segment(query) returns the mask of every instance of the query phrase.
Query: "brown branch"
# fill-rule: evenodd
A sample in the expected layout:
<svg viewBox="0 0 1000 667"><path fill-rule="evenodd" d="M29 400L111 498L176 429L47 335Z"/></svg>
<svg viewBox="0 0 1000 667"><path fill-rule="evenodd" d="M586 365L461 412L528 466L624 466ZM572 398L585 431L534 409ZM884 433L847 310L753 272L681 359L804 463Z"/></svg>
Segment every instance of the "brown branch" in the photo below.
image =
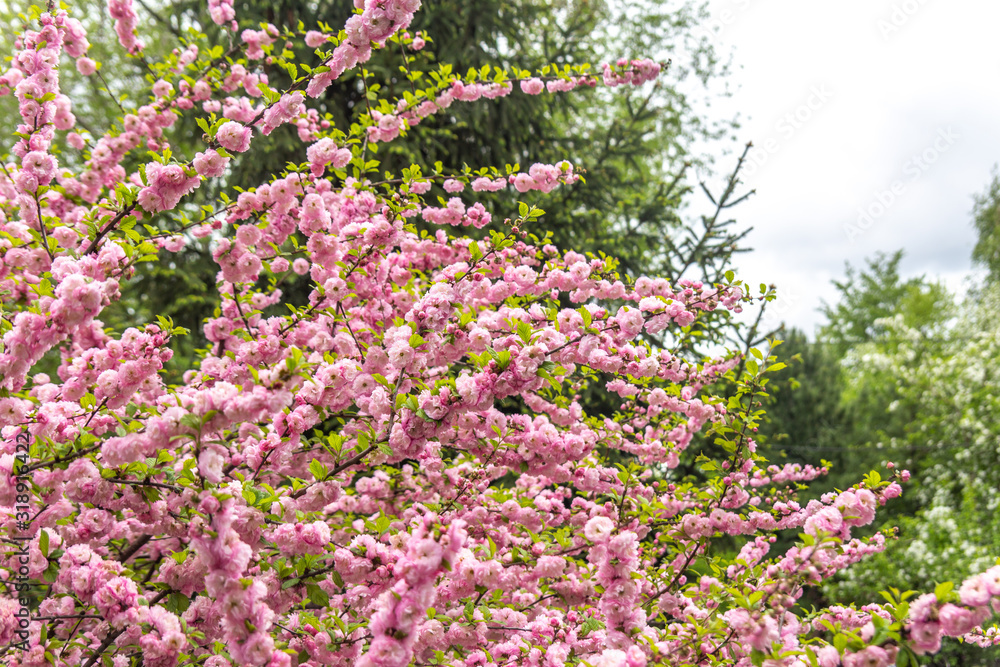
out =
<svg viewBox="0 0 1000 667"><path fill-rule="evenodd" d="M146 480L128 480L117 478L111 478L106 481L135 486L144 486L160 488L177 492L182 492L183 488L178 486Z"/></svg>
<svg viewBox="0 0 1000 667"><path fill-rule="evenodd" d="M38 218L38 223L44 247L51 263L55 259L48 242L48 236L42 214L40 202L37 191L36 191L34 196Z"/></svg>
<svg viewBox="0 0 1000 667"><path fill-rule="evenodd" d="M111 221L108 225L101 230L82 253L84 256L96 251L97 247L101 240L111 232L123 219L134 211L137 204L133 203L120 211Z"/></svg>
<svg viewBox="0 0 1000 667"><path fill-rule="evenodd" d="M118 560L123 563L124 563L135 554L152 539L152 536L148 534L144 534L138 538L138 539L122 552Z"/></svg>
<svg viewBox="0 0 1000 667"><path fill-rule="evenodd" d="M22 474L34 471L34 470L74 460L100 449L102 443L99 443L83 450L47 461L40 462L18 470L19 474Z"/></svg>

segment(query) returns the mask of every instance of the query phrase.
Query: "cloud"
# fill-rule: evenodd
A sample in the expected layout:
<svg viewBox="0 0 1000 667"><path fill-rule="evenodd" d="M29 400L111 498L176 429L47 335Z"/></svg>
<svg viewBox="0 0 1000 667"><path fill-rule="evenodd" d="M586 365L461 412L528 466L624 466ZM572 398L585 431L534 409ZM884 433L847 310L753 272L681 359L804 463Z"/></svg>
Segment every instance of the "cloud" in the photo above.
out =
<svg viewBox="0 0 1000 667"><path fill-rule="evenodd" d="M1000 4L968 0L844 0L838 3L804 3L793 0L710 0L716 45L733 47L737 93L705 110L714 117L742 114L744 121L733 146L708 145L720 174L731 166L746 140L763 149L744 179L758 194L731 212L741 225L755 227L748 241L755 251L740 258L736 267L745 279L785 286L799 294L787 310L787 322L811 333L822 318L817 311L821 298L836 299L829 280L842 277L845 260L856 266L879 251L906 250L902 270L908 275L938 276L956 288L971 269L970 254L975 238L970 219L972 195L985 189L992 165L1000 161L1000 129L994 119L1000 105L1000 58L995 49L995 26L1000 25ZM845 225L857 225L861 210L878 212L880 201L883 211L858 235L845 234ZM891 31L878 22L896 20ZM816 96L817 85L830 93Z"/></svg>

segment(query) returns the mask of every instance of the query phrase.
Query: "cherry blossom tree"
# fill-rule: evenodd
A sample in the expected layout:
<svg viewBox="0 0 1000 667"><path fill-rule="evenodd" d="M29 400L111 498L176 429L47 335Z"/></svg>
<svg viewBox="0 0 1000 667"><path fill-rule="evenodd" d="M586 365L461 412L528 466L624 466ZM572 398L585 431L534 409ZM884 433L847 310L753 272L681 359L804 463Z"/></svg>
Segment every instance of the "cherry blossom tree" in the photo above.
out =
<svg viewBox="0 0 1000 667"><path fill-rule="evenodd" d="M796 605L804 590L885 546L885 536L853 537L910 476L892 467L802 506L794 499L798 486L826 472L810 465L766 465L753 439L773 357L759 351L694 362L671 352L669 342L715 310L740 310L752 297L731 273L719 284L619 276L616 260L555 248L545 235L544 197L581 179L586 164L478 165L458 173L382 170L378 152L447 108L514 94L569 94L583 86L646 86L664 67L645 58L527 71L490 68L457 75L450 66L402 68L413 87L399 99L386 99L365 75L367 114L351 127L338 127L308 104L348 70L363 69L374 48L418 50L431 36L406 32L420 0L361 0L341 29L322 24L287 33L268 25L240 26L232 0L210 0L211 18L232 33L232 47L189 42L161 62L151 62L149 103L124 112L100 138L76 131L71 98L59 90L60 67L97 74L82 24L62 9L34 9L0 89L19 100L14 147L0 180L3 316L0 484L5 595L0 598L0 638L8 665L271 665L576 665L641 667L648 664L903 665L937 649L945 635L988 644L996 638L981 626L1000 605L1000 567L918 597L896 591L868 606L810 611ZM161 373L182 330L167 320L109 332L99 318L143 261L180 250L193 238L210 238L217 267L218 311L203 324L209 346L179 384L165 384ZM185 198L209 181L223 184L234 156L252 157L256 138L294 123L305 160L249 190L223 192L216 208L197 208ZM130 0L108 0L121 48L146 62L139 23ZM205 134L203 151L174 154L162 131L183 115L193 116ZM614 416L590 415L579 397L593 385L618 398ZM489 211L475 194L505 189L524 197L517 211ZM298 40L319 51L325 65L309 69L288 59ZM268 87L267 68L285 68L294 82L281 92ZM785 553L769 553L778 531L799 532L799 541ZM307 303L289 303L282 291L299 280L311 285ZM679 463L696 457L703 476L695 480L675 474ZM721 382L730 388L724 400L708 390Z"/></svg>

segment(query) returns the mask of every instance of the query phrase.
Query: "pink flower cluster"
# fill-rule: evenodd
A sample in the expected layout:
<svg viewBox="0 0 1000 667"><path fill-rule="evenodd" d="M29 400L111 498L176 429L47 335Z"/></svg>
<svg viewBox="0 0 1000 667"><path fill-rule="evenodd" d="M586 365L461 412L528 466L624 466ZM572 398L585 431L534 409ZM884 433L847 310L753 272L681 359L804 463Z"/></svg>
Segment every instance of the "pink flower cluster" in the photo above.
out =
<svg viewBox="0 0 1000 667"><path fill-rule="evenodd" d="M272 24L268 24L263 30L254 30L246 29L241 33L241 37L246 47L246 55L248 59L257 60L264 58L265 54L263 47L272 45L274 42L278 33L277 29Z"/></svg>
<svg viewBox="0 0 1000 667"><path fill-rule="evenodd" d="M918 654L935 653L940 649L942 636L961 637L971 632L993 614L1000 613L1000 566L996 566L983 573L967 579L958 590L958 599L953 602L940 600L933 594L924 594L910 604L910 623L907 627L913 647Z"/></svg>
<svg viewBox="0 0 1000 667"><path fill-rule="evenodd" d="M603 68L603 78L605 85L612 87L628 84L638 86L657 78L661 70L661 65L649 59L630 60L620 59L614 65L605 64Z"/></svg>
<svg viewBox="0 0 1000 667"><path fill-rule="evenodd" d="M145 210L151 213L170 210L176 207L182 197L196 189L200 183L200 179L197 173L191 174L183 165L175 164L162 164L153 162L146 167L146 180L148 185L140 190L138 194L139 205Z"/></svg>
<svg viewBox="0 0 1000 667"><path fill-rule="evenodd" d="M408 27L415 13L421 4L420 0L355 0L355 7L362 11L348 19L345 26L346 40L336 47L330 60L324 64L331 69L312 79L306 90L309 97L318 97L331 83L357 64L365 62L370 58L373 43L380 47L395 33Z"/></svg>
<svg viewBox="0 0 1000 667"><path fill-rule="evenodd" d="M297 92L283 94L278 102L266 109L257 125L262 135L267 136L278 127L295 119L306 110L303 105L304 94Z"/></svg>
<svg viewBox="0 0 1000 667"><path fill-rule="evenodd" d="M453 522L445 538L440 543L425 534L435 517L428 515L409 537L406 554L395 563L392 571L397 582L376 600L374 613L369 627L372 635L368 651L355 663L361 667L404 667L411 663L414 646L418 638L418 624L425 619L427 610L435 601L435 580L442 569L449 568L465 544L466 534L461 521Z"/></svg>
<svg viewBox="0 0 1000 667"><path fill-rule="evenodd" d="M249 149L252 136L252 129L241 124L235 121L228 121L219 127L215 138L219 145L228 150L236 152L244 152Z"/></svg>
<svg viewBox="0 0 1000 667"><path fill-rule="evenodd" d="M477 228L481 228L489 224L492 217L485 209L481 203L477 203L467 208L459 197L451 197L445 207L424 207L421 212L422 217L427 221L439 225L464 226L472 225Z"/></svg>
<svg viewBox="0 0 1000 667"><path fill-rule="evenodd" d="M401 132L409 127L407 120L394 114L383 114L377 111L372 111L371 115L374 124L367 128L369 141L374 143L391 141L399 136Z"/></svg>
<svg viewBox="0 0 1000 667"><path fill-rule="evenodd" d="M234 32L238 26L235 23L235 11L233 5L233 0L209 0L209 13L212 19L217 25L230 27Z"/></svg>
<svg viewBox="0 0 1000 667"><path fill-rule="evenodd" d="M134 54L142 51L145 47L144 43L136 37L136 29L139 22L131 0L107 0L108 15L115 21L114 27L120 43L129 53Z"/></svg>
<svg viewBox="0 0 1000 667"><path fill-rule="evenodd" d="M557 186L561 184L569 185L576 182L580 177L573 173L573 167L567 160L554 165L548 165L537 163L531 166L528 173L520 173L509 177L510 181L519 192L523 193L533 190L538 190L546 193L550 192Z"/></svg>
<svg viewBox="0 0 1000 667"><path fill-rule="evenodd" d="M234 63L223 79L220 88L226 92L232 92L241 87L251 97L260 97L262 93L259 86L268 83L269 79L265 73L248 71L242 63ZM223 116L248 122L260 111L251 106L246 98L230 98L226 99L223 108ZM267 31L244 31L244 40L251 39L247 47L248 54L258 55L263 58L262 44L269 44L274 41ZM206 103L206 110L211 110L209 109ZM213 105L212 110L216 110Z"/></svg>
<svg viewBox="0 0 1000 667"><path fill-rule="evenodd" d="M352 158L352 153L350 149L338 147L336 143L330 138L324 138L317 141L307 149L307 156L309 160L311 173L318 178L324 174L327 164L336 169L344 168Z"/></svg>
<svg viewBox="0 0 1000 667"><path fill-rule="evenodd" d="M191 544L207 573L205 577L205 588L213 603L207 610L204 602L195 614L221 617L222 635L232 660L251 665L267 665L271 667L286 667L291 664L289 655L275 653L273 639L268 631L273 621L274 611L266 604L267 588L261 581L255 580L245 586L240 580L250 562L251 550L234 526L235 515L232 501L219 501L211 497L203 501L202 507L214 516L211 526L214 535L193 538ZM188 614L189 620L196 617L192 614Z"/></svg>
<svg viewBox="0 0 1000 667"><path fill-rule="evenodd" d="M193 169L201 176L205 178L209 178L218 177L223 175L229 163L229 158L221 155L213 148L197 154L192 162Z"/></svg>
<svg viewBox="0 0 1000 667"><path fill-rule="evenodd" d="M612 648L631 648L630 636L643 632L646 626L646 614L640 603L641 585L631 576L639 567L640 544L637 534L628 530L614 535L615 525L610 518L603 516L590 518L584 529L584 534L596 543L587 558L598 566L597 579L604 590L598 605L607 629L607 643Z"/></svg>
<svg viewBox="0 0 1000 667"><path fill-rule="evenodd" d="M88 332L94 319L105 306L118 296L118 283L116 279L107 278L107 274L118 267L126 257L118 245L108 245L103 248L97 258L87 257L77 260L60 257L47 268L58 283L53 295L38 298L37 305L39 312L23 311L14 316L13 327L3 336L4 352L0 354L0 375L5 388L16 392L23 387L29 370L49 350L68 336L76 336L80 332Z"/></svg>

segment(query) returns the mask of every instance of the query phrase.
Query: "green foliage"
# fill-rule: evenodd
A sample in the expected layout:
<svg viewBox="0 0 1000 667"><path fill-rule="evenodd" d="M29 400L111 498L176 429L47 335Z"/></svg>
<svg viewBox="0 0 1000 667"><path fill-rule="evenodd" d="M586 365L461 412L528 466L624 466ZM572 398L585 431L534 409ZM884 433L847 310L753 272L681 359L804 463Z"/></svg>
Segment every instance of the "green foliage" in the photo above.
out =
<svg viewBox="0 0 1000 667"><path fill-rule="evenodd" d="M787 367L772 374L770 388L772 396L767 409L767 421L759 427L765 457L778 463L784 460L805 464L814 464L821 459L833 462L832 475L817 481L811 487L811 493L821 493L835 487L846 488L855 482L857 469L865 466L850 465L852 455L844 434L849 425L840 397L843 390L843 378L838 361L827 346L811 344L803 332L793 329L783 336L785 341L776 354Z"/></svg>
<svg viewBox="0 0 1000 667"><path fill-rule="evenodd" d="M816 452L832 462L834 468L827 482L816 485L815 492L844 487L860 472L890 460L914 475L901 497L886 508L882 530L898 528L898 539L890 541L884 553L853 566L823 590L825 598L814 602L865 603L878 590L891 586L902 590L926 588L931 581L961 580L992 565L1000 552L1000 449L1000 286L987 283L958 304L943 286L921 278L901 280L898 269L902 254L878 255L861 272L848 267L846 279L836 284L842 296L838 304L824 308L828 321L813 344L794 331L784 352L792 367L774 376L775 404L768 409L772 421L764 427L768 452L785 453L793 460L814 462ZM951 645L932 664L977 665L1000 657L997 648L987 652L965 645Z"/></svg>
<svg viewBox="0 0 1000 667"><path fill-rule="evenodd" d="M824 303L822 310L828 321L820 330L817 340L832 347L831 351L836 358L845 358L847 351L885 336L886 318L900 316L908 327L912 327L925 336L932 336L950 318L954 308L951 297L944 285L932 282L923 277L913 278L904 281L899 274L899 265L903 257L903 250L898 250L890 255L881 252L867 262L867 268L859 272L849 264L845 267L846 279L833 282L840 293L839 302L834 306Z"/></svg>
<svg viewBox="0 0 1000 667"><path fill-rule="evenodd" d="M878 467L886 460L909 463L910 459L894 443L911 428L921 405L899 402L899 369L886 360L916 338L921 345L907 348L913 356L908 362L919 365L922 356L935 348L957 309L945 286L922 277L903 280L899 274L902 250L889 255L879 253L861 271L847 265L845 280L834 282L841 296L835 305L824 304L823 311L829 321L820 328L816 343L809 343L801 332L792 331L780 354L790 367L774 377L776 399L769 409L770 420L763 430L769 452L800 462L815 462L818 456L833 463L830 477L814 485L816 493L849 486L857 471Z"/></svg>
<svg viewBox="0 0 1000 667"><path fill-rule="evenodd" d="M988 281L997 282L1000 277L1000 174L995 166L991 182L988 186L986 192L976 198L973 213L973 223L978 235L977 242L973 250L972 257L974 261L988 270Z"/></svg>

